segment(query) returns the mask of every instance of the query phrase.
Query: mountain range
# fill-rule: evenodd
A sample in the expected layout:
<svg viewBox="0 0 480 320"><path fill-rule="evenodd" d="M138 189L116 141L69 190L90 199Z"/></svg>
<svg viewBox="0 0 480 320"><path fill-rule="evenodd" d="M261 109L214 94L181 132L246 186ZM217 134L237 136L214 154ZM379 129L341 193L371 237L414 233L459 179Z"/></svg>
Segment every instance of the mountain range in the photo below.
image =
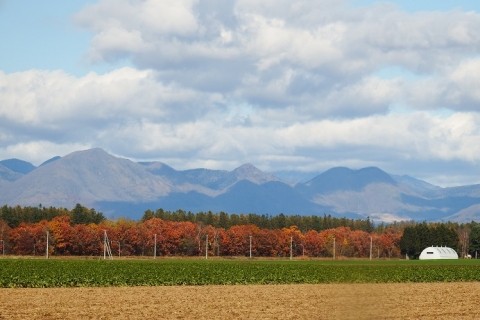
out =
<svg viewBox="0 0 480 320"><path fill-rule="evenodd" d="M23 160L11 159L0 161L0 204L5 205L51 206L72 208L78 203L100 211L110 218L126 217L138 220L147 209L184 210L195 212L204 211L235 213L320 215L327 214L352 218L370 218L376 221L392 222L400 220L468 222L480 218L480 185L473 185L448 188L442 188L412 177L392 175L376 167L369 167L356 170L343 167L332 168L305 182L287 183L273 174L261 171L252 164L245 164L231 171L203 169L177 170L161 162L136 162L111 155L99 148L74 152L65 156L52 158L37 167Z"/></svg>

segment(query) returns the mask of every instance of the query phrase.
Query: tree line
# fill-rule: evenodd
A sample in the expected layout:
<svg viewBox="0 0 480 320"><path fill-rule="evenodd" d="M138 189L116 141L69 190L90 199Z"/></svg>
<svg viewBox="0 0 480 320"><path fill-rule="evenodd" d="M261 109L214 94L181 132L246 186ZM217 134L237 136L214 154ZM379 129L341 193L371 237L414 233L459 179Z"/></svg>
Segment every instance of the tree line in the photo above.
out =
<svg viewBox="0 0 480 320"><path fill-rule="evenodd" d="M340 227L347 227L353 230L360 230L368 232L374 231L374 225L370 218L362 219L349 219L344 217L340 218L325 214L323 216L311 215L307 216L297 215L286 215L282 213L276 215L256 214L252 213L246 214L229 214L222 211L217 213L211 211L194 213L182 210L170 211L162 209L157 209L156 211L146 210L141 220L145 221L152 218L159 218L163 220L174 221L188 221L196 223L201 223L215 227L227 229L233 226L252 224L264 229L282 229L293 225L303 232L310 230L320 231Z"/></svg>
<svg viewBox="0 0 480 320"><path fill-rule="evenodd" d="M0 253L6 249L8 254L37 255L46 251L47 230L49 235L49 253L60 255L96 255L102 252L104 230L107 232L113 251L119 251L120 255L150 255L156 249L160 255L203 255L207 249L210 254L222 256L245 255L250 252L250 241L252 241L252 253L257 256L286 256L292 248L294 254L315 257L333 257L331 256L393 258L407 255L411 258L417 258L423 249L429 246L448 246L454 248L462 258L468 254L475 256L480 250L480 224L475 222L465 224L451 223L404 222L389 224L375 224L369 219L357 219L338 218L328 215L318 216L237 214L205 212L194 213L184 211L146 210L140 222L121 218L115 221L107 220L101 213L78 204L72 209L48 207L12 207L4 206L0 208ZM155 248L154 239L158 241Z"/></svg>
<svg viewBox="0 0 480 320"><path fill-rule="evenodd" d="M106 233L112 251L115 255L128 256L152 256L154 251L158 256L202 256L206 254L213 256L248 256L251 251L253 257L286 257L290 255L310 257L368 257L372 251L375 257L399 257L398 243L401 233L390 228L379 234L342 227L320 231L310 230L304 233L295 226L286 227L281 229L262 229L255 225L236 225L226 229L188 221L169 221L154 217L144 221L134 221L122 219L115 221L106 220L98 224L73 224L69 215L55 217L49 221L45 220L35 223L22 223L14 228L9 228L7 224L0 221L0 236L2 240L0 247L4 245L9 255L45 255L47 249L50 255L68 255L91 256L102 255Z"/></svg>
<svg viewBox="0 0 480 320"><path fill-rule="evenodd" d="M417 258L426 247L435 246L444 246L456 249L460 253L466 251L461 248L460 238L461 232L460 228L456 229L446 224L428 224L424 222L414 225L408 226L404 228L402 237L399 243L400 247L401 253L413 258Z"/></svg>
<svg viewBox="0 0 480 320"><path fill-rule="evenodd" d="M0 219L7 223L9 227L13 228L18 226L22 223L36 223L45 220L51 220L56 217L61 216L69 216L73 224L78 224L82 223L86 224L91 223L99 223L105 220L104 215L92 208L90 209L78 204L71 210L65 208L45 207L40 204L39 206L20 206L18 205L13 207L5 205L0 208Z"/></svg>
<svg viewBox="0 0 480 320"><path fill-rule="evenodd" d="M102 214L77 204L73 210L38 207L1 207L0 232L0 250L13 255L44 255L48 249L49 255L70 255L89 256L102 255L106 232L112 251L122 256L139 255L151 255L155 252L165 256L193 256L206 254L220 256L230 256L247 255L273 257L285 257L291 254L295 256L326 257L338 256L351 257L367 257L374 251L376 257L399 257L398 242L402 233L392 228L385 229L382 233L366 232L373 226L369 220L360 221L334 218L330 216L316 217L305 217L280 215L276 217L253 215L231 215L224 213L201 212L194 214L180 210L173 212L158 210L154 212L146 211L144 217L139 221L120 219L114 221L105 219Z"/></svg>

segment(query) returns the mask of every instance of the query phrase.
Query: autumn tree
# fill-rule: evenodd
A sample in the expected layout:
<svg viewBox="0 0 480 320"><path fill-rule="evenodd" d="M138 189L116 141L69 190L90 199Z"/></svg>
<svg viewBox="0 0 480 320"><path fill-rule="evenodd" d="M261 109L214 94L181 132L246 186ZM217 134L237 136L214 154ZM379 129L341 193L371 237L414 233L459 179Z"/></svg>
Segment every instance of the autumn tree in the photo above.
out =
<svg viewBox="0 0 480 320"><path fill-rule="evenodd" d="M48 223L47 227L53 239L51 243L54 247L54 253L61 255L68 255L72 254L72 248L73 250L72 241L72 228L69 216L60 216L56 217Z"/></svg>
<svg viewBox="0 0 480 320"><path fill-rule="evenodd" d="M325 237L320 236L319 232L315 230L309 230L309 231L305 233L304 239L305 243L305 250L307 255L313 257L317 257L324 256L326 255L325 246Z"/></svg>
<svg viewBox="0 0 480 320"><path fill-rule="evenodd" d="M71 240L70 249L72 255L80 255L84 256L93 255L100 255L103 251L103 246L102 231L98 224L78 224L71 227Z"/></svg>
<svg viewBox="0 0 480 320"><path fill-rule="evenodd" d="M304 250L304 237L303 235L297 226L289 226L291 227L281 229L281 235L279 243L282 246L281 250L285 256L289 256L291 252L290 253L290 249L292 249L292 255L295 256L302 255Z"/></svg>
<svg viewBox="0 0 480 320"><path fill-rule="evenodd" d="M397 257L400 255L399 244L402 234L401 232L393 228L386 228L381 234L377 234L375 242L378 247L378 256L386 257L388 258Z"/></svg>
<svg viewBox="0 0 480 320"><path fill-rule="evenodd" d="M226 255L237 256L246 256L249 254L250 238L251 235L252 239L252 254L257 256L257 247L259 240L258 236L260 229L256 226L251 224L249 225L241 225L233 226L227 230L226 230L224 238L222 240L222 253Z"/></svg>

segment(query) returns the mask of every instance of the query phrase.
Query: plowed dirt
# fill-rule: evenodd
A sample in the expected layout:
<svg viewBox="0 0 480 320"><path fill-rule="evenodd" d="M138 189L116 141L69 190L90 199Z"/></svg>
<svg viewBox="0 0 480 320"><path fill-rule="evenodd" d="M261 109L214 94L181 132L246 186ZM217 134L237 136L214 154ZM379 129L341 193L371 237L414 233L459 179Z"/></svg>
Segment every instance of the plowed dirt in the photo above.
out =
<svg viewBox="0 0 480 320"><path fill-rule="evenodd" d="M441 283L425 284L334 284L312 285L268 285L236 286L156 287L68 288L40 289L0 289L0 319L203 319L446 319L479 319L480 283Z"/></svg>

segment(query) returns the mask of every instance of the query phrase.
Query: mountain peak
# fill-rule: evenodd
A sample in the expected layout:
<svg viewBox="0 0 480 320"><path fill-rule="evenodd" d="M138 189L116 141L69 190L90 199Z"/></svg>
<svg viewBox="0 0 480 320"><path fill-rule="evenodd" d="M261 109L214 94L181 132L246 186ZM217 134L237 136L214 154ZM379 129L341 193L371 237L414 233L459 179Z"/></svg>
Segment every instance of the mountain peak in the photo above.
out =
<svg viewBox="0 0 480 320"><path fill-rule="evenodd" d="M13 158L9 159L0 161L0 164L14 172L22 174L26 174L34 170L36 167L32 164L28 162L19 159Z"/></svg>
<svg viewBox="0 0 480 320"><path fill-rule="evenodd" d="M109 157L113 157L113 156L106 152L104 149L100 148L92 148L90 149L82 150L73 152L64 157L66 158L69 157L86 157L84 156L91 157L103 157L107 156Z"/></svg>
<svg viewBox="0 0 480 320"><path fill-rule="evenodd" d="M261 172L261 170L260 170L252 164L250 163L247 163L243 164L237 168L232 171L242 173L247 172Z"/></svg>
<svg viewBox="0 0 480 320"><path fill-rule="evenodd" d="M247 180L253 182L257 184L261 184L272 181L278 181L278 178L277 178L271 174L266 173L262 171L250 163L247 163L242 165L234 170L232 172L239 181L243 180Z"/></svg>
<svg viewBox="0 0 480 320"><path fill-rule="evenodd" d="M351 217L366 216L381 220L393 216L399 219L434 220L445 218L459 220L477 217L480 200L480 185L454 188L440 188L410 177L390 175L375 166L358 169L338 167L326 171L305 183L300 183L293 187L283 183L273 174L264 172L250 163L246 163L231 171L223 170L193 169L178 171L161 162L136 162L109 154L100 147L71 153L25 174L13 170L2 164L26 164L19 159L11 159L0 162L0 203L11 205L42 205L68 207L79 203L112 213L138 217L147 209L163 208L169 210L181 208L196 211L214 210L218 211L251 212L271 214L283 213L309 214L332 213Z"/></svg>
<svg viewBox="0 0 480 320"><path fill-rule="evenodd" d="M139 162L137 163L143 166L150 172L157 175L171 175L176 173L176 170L164 163L159 161L152 161L148 162Z"/></svg>
<svg viewBox="0 0 480 320"><path fill-rule="evenodd" d="M118 160L122 161L127 159L117 157L107 152L103 149L99 148L94 148L78 151L73 152L63 157L58 160L53 162L55 164L63 164L67 163L70 165L78 165L90 167L96 167L104 165L113 164Z"/></svg>
<svg viewBox="0 0 480 320"><path fill-rule="evenodd" d="M171 186L163 179L150 173L142 166L129 160L113 156L99 148L73 152L55 161L49 165L42 166L18 180L4 193L5 198L10 200L4 203L11 203L29 205L37 203L66 207L79 203L87 205L93 205L98 201L138 201L155 199L170 192Z"/></svg>
<svg viewBox="0 0 480 320"><path fill-rule="evenodd" d="M343 167L336 167L326 171L303 185L306 187L313 188L319 192L326 193L338 190L350 190L359 191L369 184L376 183L383 183L395 185L396 181L387 173L376 167L368 167L356 170Z"/></svg>

